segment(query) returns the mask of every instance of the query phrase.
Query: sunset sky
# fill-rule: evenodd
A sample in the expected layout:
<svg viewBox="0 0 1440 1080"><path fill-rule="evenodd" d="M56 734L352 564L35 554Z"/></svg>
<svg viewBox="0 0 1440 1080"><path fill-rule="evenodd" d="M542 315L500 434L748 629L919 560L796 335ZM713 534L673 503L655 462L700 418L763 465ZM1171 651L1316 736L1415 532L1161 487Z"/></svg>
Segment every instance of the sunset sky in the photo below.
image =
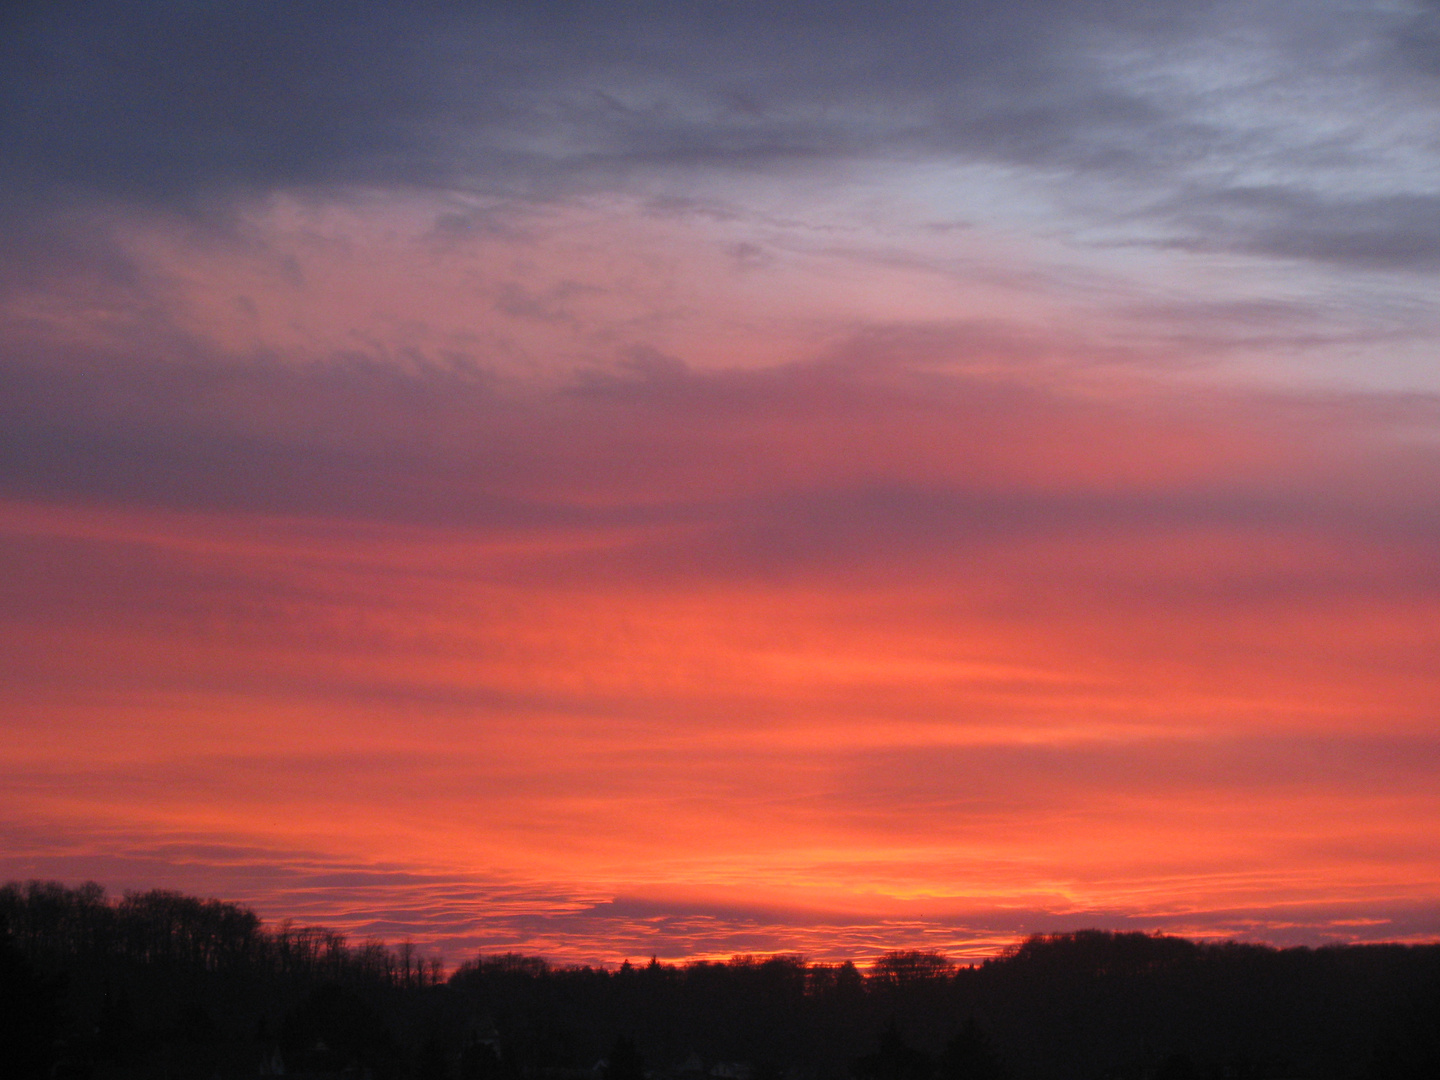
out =
<svg viewBox="0 0 1440 1080"><path fill-rule="evenodd" d="M1433 0L951 0L947 3L125 3L7 5L0 46L0 877L171 888L462 957L508 949L582 963L793 951L826 960L919 946L975 959L1028 933L1094 926L1293 943L1440 939L1440 4Z"/></svg>

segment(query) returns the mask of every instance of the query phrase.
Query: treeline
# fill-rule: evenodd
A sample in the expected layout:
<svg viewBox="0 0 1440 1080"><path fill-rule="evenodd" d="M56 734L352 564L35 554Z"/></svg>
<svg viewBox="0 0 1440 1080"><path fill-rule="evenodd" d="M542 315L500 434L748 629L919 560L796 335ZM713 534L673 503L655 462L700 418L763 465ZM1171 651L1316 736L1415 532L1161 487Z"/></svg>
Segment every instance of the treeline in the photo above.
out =
<svg viewBox="0 0 1440 1080"><path fill-rule="evenodd" d="M33 881L25 884L11 883L0 889L0 925L11 943L32 960L48 967L99 964L204 972L256 974L274 978L420 987L440 982L444 971L438 957L425 958L409 942L393 949L376 940L352 947L343 935L322 927L296 926L287 921L268 931L255 913L236 904L195 898L165 889L127 895L111 902L102 887L91 882L72 889L55 882Z"/></svg>
<svg viewBox="0 0 1440 1080"><path fill-rule="evenodd" d="M929 952L896 952L868 965L810 963L800 956L736 957L724 963L624 965L616 969L559 966L519 955L478 957L450 975L406 945L350 944L322 928L265 927L253 913L235 905L159 891L110 899L97 887L33 883L0 889L0 1055L9 1075L82 1080L236 1079L276 1072L402 1080L1030 1080L1287 1080L1291 1078L1385 1080L1440 1077L1440 946L1355 946L1292 949L1096 931L1039 936L978 967L962 967Z"/></svg>
<svg viewBox="0 0 1440 1080"><path fill-rule="evenodd" d="M0 887L0 1075L58 1080L249 1077L285 1064L331 1067L360 1062L379 1078L408 1075L404 1046L446 976L438 958L424 956L409 942L393 948L378 940L351 945L342 933L284 922L267 928L255 913L239 905L156 890L111 898L93 882L72 889L56 882L31 882ZM340 1046L327 1056L310 1052L328 1037Z"/></svg>
<svg viewBox="0 0 1440 1080"><path fill-rule="evenodd" d="M930 952L892 952L869 966L812 964L797 956L737 957L726 963L627 966L613 972L551 967L532 959L500 957L463 965L449 981L499 1018L517 1065L555 1069L583 1060L617 1032L631 1034L646 1061L671 1070L693 1052L706 1062L746 1061L756 1077L829 1077L856 1080L1046 1080L1053 1077L1086 1080L1291 1080L1295 1078L1434 1079L1440 1076L1440 945L1387 945L1284 949L1237 943L1202 944L1174 937L1086 931L1034 937L979 967L957 966Z"/></svg>

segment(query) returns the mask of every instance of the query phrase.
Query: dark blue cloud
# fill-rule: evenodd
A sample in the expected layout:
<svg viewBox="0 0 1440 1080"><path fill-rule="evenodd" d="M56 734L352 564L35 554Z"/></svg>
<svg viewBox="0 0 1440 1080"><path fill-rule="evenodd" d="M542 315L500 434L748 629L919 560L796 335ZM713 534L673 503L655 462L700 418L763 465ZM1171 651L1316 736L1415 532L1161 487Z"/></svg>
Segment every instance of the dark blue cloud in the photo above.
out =
<svg viewBox="0 0 1440 1080"><path fill-rule="evenodd" d="M91 200L214 213L236 197L293 188L404 187L462 189L530 198L627 187L654 175L681 175L812 170L855 159L993 161L1048 176L1087 175L1119 184L1101 215L1154 215L1180 232L1179 242L1356 266L1433 270L1439 247L1428 196L1315 193L1311 165L1317 153L1373 167L1372 117L1402 80L1434 72L1439 38L1433 4L1405 13L1356 11L1347 6L1121 0L860 4L322 4L236 0L204 4L92 2L10 6L0 36L0 183L13 231L19 221ZM1268 151L1265 170L1280 177L1268 194L1229 179L1254 158L1253 133L1232 119L1253 97L1321 69L1354 86L1354 126L1344 135L1306 130L1303 118L1271 117L1290 131ZM1174 96L1163 73L1176 55L1222 57L1230 38L1269 49L1249 84ZM1420 106L1410 101L1391 103L1392 116Z"/></svg>
<svg viewBox="0 0 1440 1080"><path fill-rule="evenodd" d="M1138 96L1107 85L1082 37L1095 24L1151 36L1172 34L1206 4L1030 3L785 4L356 5L348 7L264 2L131 4L99 3L36 6L11 14L0 59L0 151L11 191L41 198L81 194L182 205L211 195L307 184L454 184L536 192L567 184L616 184L633 168L677 165L739 168L930 148L1025 161L1099 163L1135 152L1095 142L1096 130L1155 125L1164 119Z"/></svg>

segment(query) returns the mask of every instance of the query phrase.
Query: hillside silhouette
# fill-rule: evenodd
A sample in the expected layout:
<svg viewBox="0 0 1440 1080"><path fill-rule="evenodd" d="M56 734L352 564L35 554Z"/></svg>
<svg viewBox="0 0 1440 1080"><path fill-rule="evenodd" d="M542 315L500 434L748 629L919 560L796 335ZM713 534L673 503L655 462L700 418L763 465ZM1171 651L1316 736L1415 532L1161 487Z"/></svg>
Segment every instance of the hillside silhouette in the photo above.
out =
<svg viewBox="0 0 1440 1080"><path fill-rule="evenodd" d="M351 944L332 930L283 924L268 927L243 906L160 891L109 898L98 886L33 882L0 888L0 1061L7 1076L110 1080L224 1080L275 1075L383 1080L727 1080L1249 1080L1433 1078L1440 1075L1440 945L1357 945L1286 949L1097 930L1036 936L978 967L960 967L930 952L894 952L867 966L810 963L800 956L734 957L730 961L567 968L516 954L479 957L448 973L409 945Z"/></svg>

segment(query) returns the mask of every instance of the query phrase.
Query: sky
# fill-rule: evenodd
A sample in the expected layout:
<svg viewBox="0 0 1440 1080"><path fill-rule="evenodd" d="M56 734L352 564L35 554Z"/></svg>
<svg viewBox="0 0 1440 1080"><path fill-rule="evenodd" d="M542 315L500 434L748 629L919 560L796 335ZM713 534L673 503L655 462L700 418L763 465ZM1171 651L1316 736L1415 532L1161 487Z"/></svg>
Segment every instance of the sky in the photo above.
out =
<svg viewBox="0 0 1440 1080"><path fill-rule="evenodd" d="M1440 4L1429 0L954 0L948 3L116 3L8 5L0 42L0 880L98 881L112 892L169 887L446 955L517 951L580 964L794 951L824 961L918 947L976 960L1032 933L1100 926L1289 944L1440 939Z"/></svg>

